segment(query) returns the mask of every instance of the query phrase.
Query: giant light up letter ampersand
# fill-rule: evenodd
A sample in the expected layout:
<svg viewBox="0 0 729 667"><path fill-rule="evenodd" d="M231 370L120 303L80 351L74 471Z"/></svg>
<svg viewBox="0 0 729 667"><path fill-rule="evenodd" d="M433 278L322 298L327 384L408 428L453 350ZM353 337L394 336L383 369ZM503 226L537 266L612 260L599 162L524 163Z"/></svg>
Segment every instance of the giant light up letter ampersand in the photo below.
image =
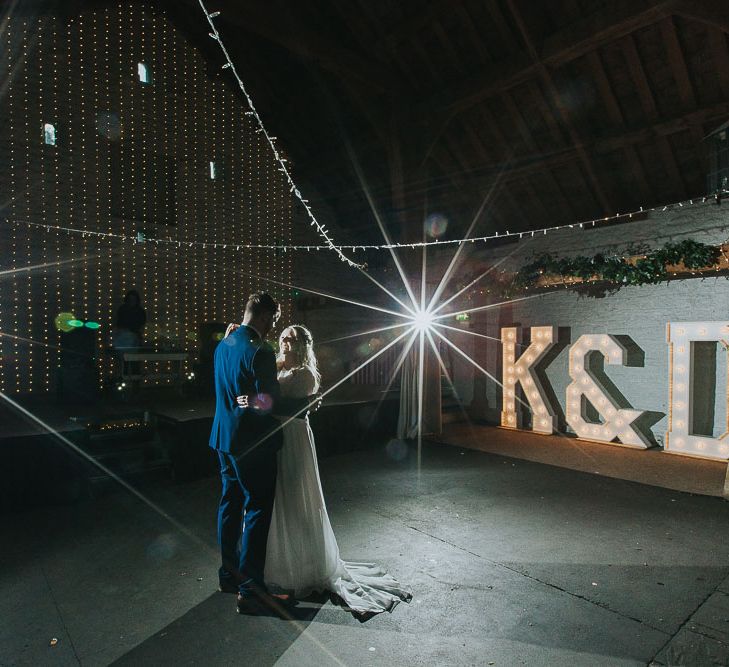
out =
<svg viewBox="0 0 729 667"><path fill-rule="evenodd" d="M676 322L667 324L667 341L669 345L669 371L670 375L669 394L669 427L665 437L665 451L714 459L725 460L729 457L729 382L726 390L727 412L727 422L721 435L717 438L709 436L693 434L695 392L697 388L694 359L694 344L699 342L720 343L725 349L729 349L729 321L719 322Z"/></svg>
<svg viewBox="0 0 729 667"><path fill-rule="evenodd" d="M547 406L546 393L534 368L554 345L557 338L557 327L549 326L531 327L531 343L524 353L516 360L517 327L502 328L501 337L503 348L503 390L501 426L511 428L519 428L519 416L516 410L516 386L520 383L533 414L532 423L532 431L548 435L553 433L555 426L555 416L551 414Z"/></svg>
<svg viewBox="0 0 729 667"><path fill-rule="evenodd" d="M582 335L570 349L569 358L569 373L572 380L566 391L566 421L579 437L611 444L617 437L622 445L638 448L647 448L652 444L643 434L632 425L644 411L627 408L621 408L616 400L586 366L586 361L593 352L601 352L609 365L625 365L627 360L627 349L612 336L605 334ZM599 414L603 421L599 423L588 422L583 413L583 398L592 405Z"/></svg>

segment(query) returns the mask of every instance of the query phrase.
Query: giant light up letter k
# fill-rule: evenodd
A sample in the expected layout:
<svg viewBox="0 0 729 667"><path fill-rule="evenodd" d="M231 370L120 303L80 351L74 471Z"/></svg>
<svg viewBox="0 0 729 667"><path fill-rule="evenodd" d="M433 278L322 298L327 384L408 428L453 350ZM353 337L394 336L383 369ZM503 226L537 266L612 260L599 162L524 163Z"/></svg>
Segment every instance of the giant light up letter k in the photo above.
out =
<svg viewBox="0 0 729 667"><path fill-rule="evenodd" d="M553 346L557 338L557 327L549 326L531 327L531 343L524 353L516 360L516 349L517 327L501 328L501 338L503 346L503 392L501 426L511 428L519 428L520 415L516 409L516 393L517 383L521 385L532 413L532 430L542 434L552 434L555 428L556 417L549 411L545 392L535 368Z"/></svg>

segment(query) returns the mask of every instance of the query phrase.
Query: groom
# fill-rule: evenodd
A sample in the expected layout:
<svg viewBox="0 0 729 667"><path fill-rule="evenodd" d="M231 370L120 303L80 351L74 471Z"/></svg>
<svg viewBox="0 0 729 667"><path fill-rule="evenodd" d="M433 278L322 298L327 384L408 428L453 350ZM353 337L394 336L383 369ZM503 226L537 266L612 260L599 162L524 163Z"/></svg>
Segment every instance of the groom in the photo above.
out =
<svg viewBox="0 0 729 667"><path fill-rule="evenodd" d="M220 591L238 593L237 608L239 613L266 613L268 609L283 614L282 599L269 593L263 583L267 541L275 494L277 467L277 453L284 442L280 422L273 417L272 411L280 414L306 408L306 401L281 398L274 351L264 340L280 316L280 307L268 293L254 293L247 300L242 325L223 339L216 348L214 361L215 369L216 409L209 444L218 453L222 483L222 493L218 514L218 538L221 548L222 564L219 570ZM250 396L248 408L237 407L236 396Z"/></svg>

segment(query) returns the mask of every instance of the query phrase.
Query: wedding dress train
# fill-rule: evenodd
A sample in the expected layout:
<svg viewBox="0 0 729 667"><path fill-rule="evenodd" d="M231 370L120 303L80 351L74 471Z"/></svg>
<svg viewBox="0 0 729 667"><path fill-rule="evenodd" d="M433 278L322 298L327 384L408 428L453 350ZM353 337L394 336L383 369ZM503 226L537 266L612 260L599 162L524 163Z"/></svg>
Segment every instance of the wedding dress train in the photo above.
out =
<svg viewBox="0 0 729 667"><path fill-rule="evenodd" d="M264 579L269 584L291 592L298 598L304 598L314 592L330 591L339 596L350 611L363 614L391 611L401 601L409 601L413 597L394 578L372 563L346 562L341 559L336 539L328 517L319 475L314 438L308 420L296 418L290 421L283 429L284 444L278 455L278 473L273 516L268 539ZM303 397L312 393L316 382L308 369L297 369L293 371L282 371L279 376L283 396Z"/></svg>

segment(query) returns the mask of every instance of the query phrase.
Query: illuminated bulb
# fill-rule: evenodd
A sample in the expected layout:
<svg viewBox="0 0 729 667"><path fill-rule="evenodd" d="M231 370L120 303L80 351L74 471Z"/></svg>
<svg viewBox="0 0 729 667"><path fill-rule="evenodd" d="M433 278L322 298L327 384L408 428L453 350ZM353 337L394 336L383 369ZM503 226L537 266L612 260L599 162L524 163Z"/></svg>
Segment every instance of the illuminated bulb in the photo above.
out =
<svg viewBox="0 0 729 667"><path fill-rule="evenodd" d="M613 350L611 354L614 358L620 357L620 351L618 350Z"/></svg>
<svg viewBox="0 0 729 667"><path fill-rule="evenodd" d="M531 392L529 395L531 396L529 397L535 400L537 399L538 395L536 392Z"/></svg>
<svg viewBox="0 0 729 667"><path fill-rule="evenodd" d="M703 441L699 441L696 446L698 448L696 449L702 450L706 447L706 443Z"/></svg>
<svg viewBox="0 0 729 667"><path fill-rule="evenodd" d="M542 425L545 426L549 423L548 422L546 419L542 419L541 422Z"/></svg>
<svg viewBox="0 0 729 667"><path fill-rule="evenodd" d="M529 386L533 385L533 382L531 378L527 378L525 381L525 383L528 387Z"/></svg>
<svg viewBox="0 0 729 667"><path fill-rule="evenodd" d="M509 367L507 370L507 374L512 375L514 374L514 369L513 367Z"/></svg>
<svg viewBox="0 0 729 667"><path fill-rule="evenodd" d="M686 350L684 346L681 346L677 349L680 354L686 353L685 352Z"/></svg>
<svg viewBox="0 0 729 667"><path fill-rule="evenodd" d="M413 322L417 330L424 331L429 328L433 321L433 315L426 311L422 310L421 311L417 311L413 319Z"/></svg>
<svg viewBox="0 0 729 667"><path fill-rule="evenodd" d="M507 338L510 340L513 340L515 336L514 333L515 332L510 332L507 334Z"/></svg>
<svg viewBox="0 0 729 667"><path fill-rule="evenodd" d="M684 440L682 439L677 439L674 441L674 445L677 447L683 447L684 443Z"/></svg>
<svg viewBox="0 0 729 667"><path fill-rule="evenodd" d="M702 328L699 330L699 334L703 336L707 335L708 332L707 331L705 328Z"/></svg>
<svg viewBox="0 0 729 667"><path fill-rule="evenodd" d="M616 419L616 424L618 427L622 427L624 425L624 421L622 419L618 419L617 421Z"/></svg>
<svg viewBox="0 0 729 667"><path fill-rule="evenodd" d="M680 420L676 422L677 427L679 428L683 428L685 423L683 420Z"/></svg>
<svg viewBox="0 0 729 667"><path fill-rule="evenodd" d="M680 374L684 373L685 371L685 367L683 366L677 366L676 368L676 372Z"/></svg>
<svg viewBox="0 0 729 667"><path fill-rule="evenodd" d="M593 342L591 338L586 338L584 341L587 346L591 346Z"/></svg>
<svg viewBox="0 0 729 667"><path fill-rule="evenodd" d="M513 355L509 355L507 358L507 362L509 363L513 363L514 361L514 357Z"/></svg>
<svg viewBox="0 0 729 667"><path fill-rule="evenodd" d="M684 403L682 402L677 402L675 405L675 406L677 409L681 409L684 408Z"/></svg>
<svg viewBox="0 0 729 667"><path fill-rule="evenodd" d="M685 385L683 384L677 384L676 387L677 391L681 391L685 390Z"/></svg>
<svg viewBox="0 0 729 667"><path fill-rule="evenodd" d="M507 396L512 397L516 396L513 390L508 390L507 392Z"/></svg>
<svg viewBox="0 0 729 667"><path fill-rule="evenodd" d="M677 334L682 336L685 335L685 330L686 329L680 328L678 329L677 330Z"/></svg>
<svg viewBox="0 0 729 667"><path fill-rule="evenodd" d="M584 377L585 378L582 378L581 382L583 385L587 385L589 382L588 378Z"/></svg>
<svg viewBox="0 0 729 667"><path fill-rule="evenodd" d="M520 367L518 367L517 371L519 374L523 374L524 373L524 369L521 365Z"/></svg>
<svg viewBox="0 0 729 667"><path fill-rule="evenodd" d="M537 344L535 348L538 352L540 352L544 349L544 345L540 344Z"/></svg>
<svg viewBox="0 0 729 667"><path fill-rule="evenodd" d="M543 332L539 331L536 333L536 337L538 338L542 338L543 336Z"/></svg>

